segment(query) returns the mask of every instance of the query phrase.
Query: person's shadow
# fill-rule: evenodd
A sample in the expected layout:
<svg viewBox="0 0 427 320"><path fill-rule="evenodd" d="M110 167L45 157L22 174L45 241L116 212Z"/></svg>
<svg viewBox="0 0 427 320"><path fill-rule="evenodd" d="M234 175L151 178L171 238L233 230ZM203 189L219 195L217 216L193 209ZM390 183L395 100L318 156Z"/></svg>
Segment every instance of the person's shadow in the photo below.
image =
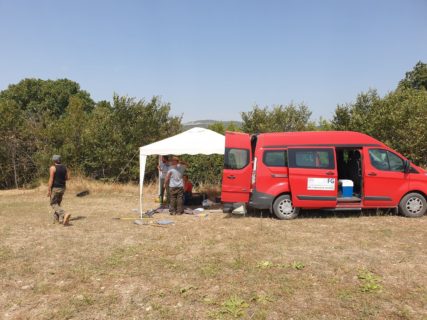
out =
<svg viewBox="0 0 427 320"><path fill-rule="evenodd" d="M71 217L69 221L76 221L86 219L86 216L82 216L78 215L80 216Z"/></svg>

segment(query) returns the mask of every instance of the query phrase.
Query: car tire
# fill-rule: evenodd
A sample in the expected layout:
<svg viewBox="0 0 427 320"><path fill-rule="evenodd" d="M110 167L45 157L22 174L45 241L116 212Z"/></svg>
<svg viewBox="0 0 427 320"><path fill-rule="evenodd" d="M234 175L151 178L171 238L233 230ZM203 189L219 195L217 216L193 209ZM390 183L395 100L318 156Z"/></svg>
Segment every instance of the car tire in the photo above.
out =
<svg viewBox="0 0 427 320"><path fill-rule="evenodd" d="M408 217L414 218L423 216L427 210L427 202L424 196L418 193L409 193L402 198L399 204L399 212L405 216Z"/></svg>
<svg viewBox="0 0 427 320"><path fill-rule="evenodd" d="M298 216L300 208L297 208L293 207L292 202L290 195L282 195L277 198L276 199L273 204L273 211L277 218L283 220L290 220L295 218Z"/></svg>

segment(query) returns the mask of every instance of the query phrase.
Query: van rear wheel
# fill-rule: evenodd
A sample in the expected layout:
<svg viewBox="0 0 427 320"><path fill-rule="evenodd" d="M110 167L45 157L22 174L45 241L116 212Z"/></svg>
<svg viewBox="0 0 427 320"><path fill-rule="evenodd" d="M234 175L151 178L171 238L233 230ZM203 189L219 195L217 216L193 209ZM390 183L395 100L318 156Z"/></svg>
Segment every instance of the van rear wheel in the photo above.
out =
<svg viewBox="0 0 427 320"><path fill-rule="evenodd" d="M298 216L299 212L299 208L297 208L293 207L292 201L290 195L284 195L280 196L274 201L273 206L273 211L277 218L283 220L289 220L293 219Z"/></svg>
<svg viewBox="0 0 427 320"><path fill-rule="evenodd" d="M420 217L424 215L427 210L427 202L423 195L422 195L418 193L409 193L402 198L399 204L399 212L401 212L404 216L409 217Z"/></svg>

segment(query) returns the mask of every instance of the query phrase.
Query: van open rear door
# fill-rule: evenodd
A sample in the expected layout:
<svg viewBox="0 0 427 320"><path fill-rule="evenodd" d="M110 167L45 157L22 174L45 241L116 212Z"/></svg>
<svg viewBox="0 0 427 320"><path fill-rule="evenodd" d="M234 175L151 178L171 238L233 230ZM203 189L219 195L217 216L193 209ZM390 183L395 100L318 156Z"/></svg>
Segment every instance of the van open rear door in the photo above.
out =
<svg viewBox="0 0 427 320"><path fill-rule="evenodd" d="M337 203L338 180L338 176L335 158L335 152L334 148L318 147L297 147L288 149L289 175L290 187L292 195L293 207L314 208L335 208Z"/></svg>
<svg viewBox="0 0 427 320"><path fill-rule="evenodd" d="M252 163L251 138L249 134L233 132L226 132L225 139L224 170L223 168L222 186L221 201L230 203L243 202L248 202L250 193L252 168Z"/></svg>

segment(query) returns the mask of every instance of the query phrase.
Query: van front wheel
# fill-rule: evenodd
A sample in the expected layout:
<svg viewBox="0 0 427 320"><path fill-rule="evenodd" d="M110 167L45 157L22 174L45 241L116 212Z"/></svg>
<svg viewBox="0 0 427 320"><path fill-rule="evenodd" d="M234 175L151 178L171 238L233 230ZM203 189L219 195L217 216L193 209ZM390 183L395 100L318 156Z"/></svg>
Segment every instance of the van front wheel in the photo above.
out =
<svg viewBox="0 0 427 320"><path fill-rule="evenodd" d="M424 215L427 210L427 204L426 200L421 194L417 193L409 193L403 197L399 204L399 212L401 212L404 216L409 217L420 217Z"/></svg>
<svg viewBox="0 0 427 320"><path fill-rule="evenodd" d="M298 216L299 212L299 208L297 208L293 207L291 197L288 195L284 195L280 196L274 201L273 206L273 211L277 218L283 220L289 220L293 219Z"/></svg>

